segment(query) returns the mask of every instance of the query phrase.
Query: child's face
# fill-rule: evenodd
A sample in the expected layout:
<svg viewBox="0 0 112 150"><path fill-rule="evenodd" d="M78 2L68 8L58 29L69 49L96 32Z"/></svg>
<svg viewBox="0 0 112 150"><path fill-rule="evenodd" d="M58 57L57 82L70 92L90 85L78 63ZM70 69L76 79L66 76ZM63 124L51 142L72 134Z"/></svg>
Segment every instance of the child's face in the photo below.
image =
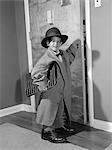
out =
<svg viewBox="0 0 112 150"><path fill-rule="evenodd" d="M62 45L61 38L57 37L52 37L50 42L47 42L47 44L50 50L54 51L54 52L58 51L60 46Z"/></svg>

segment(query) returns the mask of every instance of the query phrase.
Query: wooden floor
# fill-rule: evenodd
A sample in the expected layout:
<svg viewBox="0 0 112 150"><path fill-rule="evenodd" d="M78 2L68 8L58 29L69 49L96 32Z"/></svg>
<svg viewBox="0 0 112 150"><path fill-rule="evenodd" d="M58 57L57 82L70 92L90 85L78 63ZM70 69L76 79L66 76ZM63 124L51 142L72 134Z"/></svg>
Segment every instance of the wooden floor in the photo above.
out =
<svg viewBox="0 0 112 150"><path fill-rule="evenodd" d="M112 133L107 132L100 130L95 129L87 126L72 122L72 127L76 129L76 133L75 131L74 134L66 134L66 136L69 142L73 144L78 145L82 147L86 148L90 150L106 150L112 142ZM10 123L15 124L22 127L27 129L32 130L35 132L40 133L41 131L41 126L37 125L35 121L36 114L32 113L24 112L21 112L17 113L0 118L0 124L6 123L6 122ZM112 150L112 149L108 149L108 150Z"/></svg>

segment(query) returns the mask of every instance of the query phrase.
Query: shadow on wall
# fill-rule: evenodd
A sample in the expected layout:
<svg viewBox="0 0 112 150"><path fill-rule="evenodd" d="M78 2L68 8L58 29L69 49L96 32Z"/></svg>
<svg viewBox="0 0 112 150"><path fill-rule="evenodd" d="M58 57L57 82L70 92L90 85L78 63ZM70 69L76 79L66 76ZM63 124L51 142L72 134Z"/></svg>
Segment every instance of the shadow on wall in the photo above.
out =
<svg viewBox="0 0 112 150"><path fill-rule="evenodd" d="M25 76L28 72L28 70L26 71L23 73L21 73L23 74L19 76L21 77L17 79L15 87L15 100L16 104L22 104L23 103L30 104L30 101L28 97L26 96L25 91L26 85L26 81L24 80L26 80Z"/></svg>
<svg viewBox="0 0 112 150"><path fill-rule="evenodd" d="M22 98L23 100L22 95L21 83L21 79L19 78L16 83L15 92L15 100L17 104L23 103L22 102Z"/></svg>
<svg viewBox="0 0 112 150"><path fill-rule="evenodd" d="M101 99L102 99L100 90L99 89L97 85L94 81L94 78L93 81L93 93L94 107L94 119L98 119L102 120L103 117L103 120L107 120L107 119L102 108ZM96 64L95 64L97 60L100 58L100 54L98 50L92 50L92 63L93 71L95 66L96 65L98 64Z"/></svg>

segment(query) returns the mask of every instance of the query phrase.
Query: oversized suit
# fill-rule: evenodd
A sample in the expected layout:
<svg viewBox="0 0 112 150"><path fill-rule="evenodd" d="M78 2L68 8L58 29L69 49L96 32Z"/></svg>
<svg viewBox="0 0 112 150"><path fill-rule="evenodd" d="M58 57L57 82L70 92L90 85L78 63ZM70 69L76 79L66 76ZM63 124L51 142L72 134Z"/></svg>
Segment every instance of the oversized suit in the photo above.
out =
<svg viewBox="0 0 112 150"><path fill-rule="evenodd" d="M48 126L50 126L54 123L57 113L58 109L61 104L60 102L63 100L68 112L69 120L71 120L71 97L72 95L71 90L72 82L71 78L70 65L74 60L76 53L77 50L81 48L81 42L78 38L74 43L72 43L68 49L66 51L60 50L61 55L61 59L58 58L52 51L48 50L46 50L45 54L41 57L32 70L31 74L34 82L34 84L45 86L45 90L41 92L41 99L38 105L37 114L37 123Z"/></svg>

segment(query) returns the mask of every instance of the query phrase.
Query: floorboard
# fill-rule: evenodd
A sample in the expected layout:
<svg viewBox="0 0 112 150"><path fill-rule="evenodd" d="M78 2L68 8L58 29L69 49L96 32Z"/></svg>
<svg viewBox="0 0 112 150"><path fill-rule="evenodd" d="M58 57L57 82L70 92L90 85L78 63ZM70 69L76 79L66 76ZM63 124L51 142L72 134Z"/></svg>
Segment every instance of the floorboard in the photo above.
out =
<svg viewBox="0 0 112 150"><path fill-rule="evenodd" d="M98 130L91 127L87 126L74 122L72 122L72 127L76 129L74 133L72 134L66 134L66 136L64 132L64 134L67 138L69 142L82 147L86 148L90 150L105 150L111 143L112 145L112 133L103 131L102 130ZM35 132L40 133L42 128L41 126L36 124L35 117L36 119L36 114L34 113L22 112L18 112L20 113L17 113L3 117L0 118L0 124L6 123L6 122L10 123L15 124L24 128L31 130ZM111 148L110 150L112 150Z"/></svg>

